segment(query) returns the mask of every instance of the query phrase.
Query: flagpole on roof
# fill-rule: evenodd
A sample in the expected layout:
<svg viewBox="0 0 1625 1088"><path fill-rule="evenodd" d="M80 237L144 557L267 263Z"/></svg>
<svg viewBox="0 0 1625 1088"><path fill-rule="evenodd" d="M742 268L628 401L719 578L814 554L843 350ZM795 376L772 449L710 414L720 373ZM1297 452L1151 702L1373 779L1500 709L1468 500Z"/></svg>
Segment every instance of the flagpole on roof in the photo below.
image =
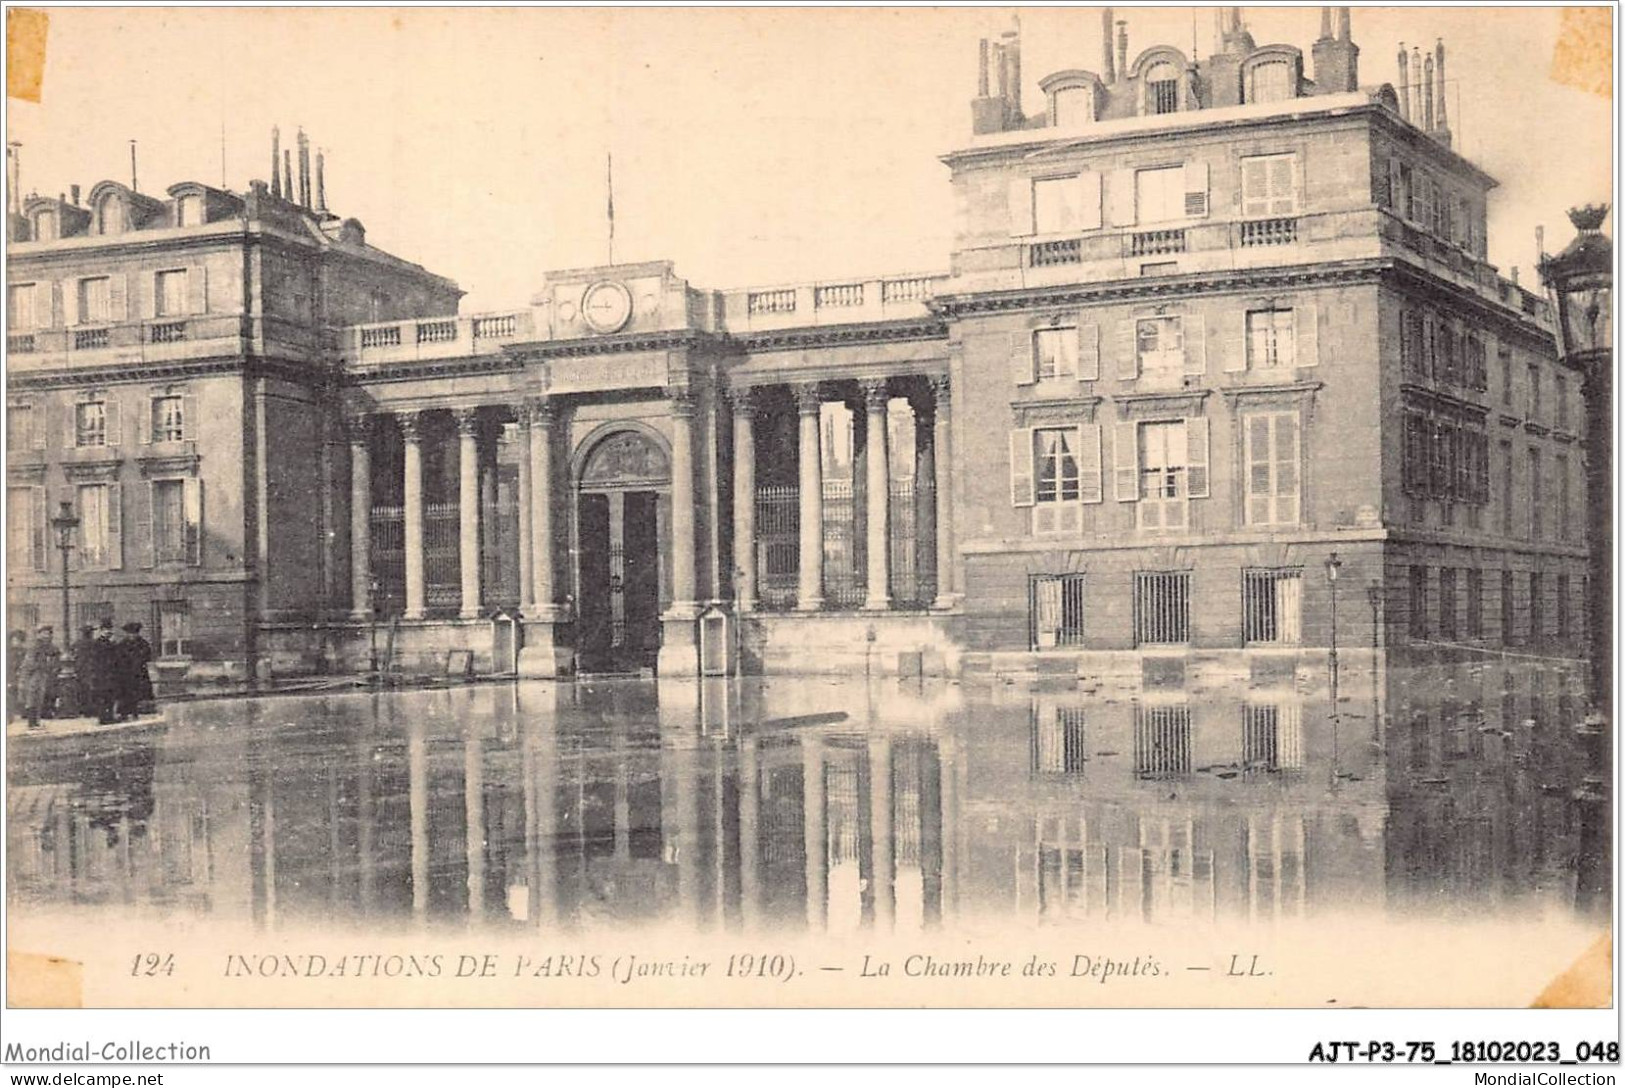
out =
<svg viewBox="0 0 1625 1088"><path fill-rule="evenodd" d="M606 152L607 223L608 247L608 264L614 265L614 214L613 191L613 168L612 153Z"/></svg>

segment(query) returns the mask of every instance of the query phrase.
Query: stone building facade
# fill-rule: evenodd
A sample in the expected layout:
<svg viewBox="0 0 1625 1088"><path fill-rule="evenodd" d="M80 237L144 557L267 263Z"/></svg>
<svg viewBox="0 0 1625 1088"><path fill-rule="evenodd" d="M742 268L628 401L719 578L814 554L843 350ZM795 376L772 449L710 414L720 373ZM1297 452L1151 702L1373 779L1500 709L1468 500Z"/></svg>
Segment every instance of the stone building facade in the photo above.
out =
<svg viewBox="0 0 1625 1088"><path fill-rule="evenodd" d="M984 43L970 138L945 156L958 215L949 271L716 292L689 284L669 261L549 272L530 309L459 317L454 285L375 251L315 199L176 186L168 205L125 193L133 229L107 240L96 202L28 202L11 247L13 410L64 415L88 389L215 381L222 410L201 412L191 461L84 467L46 431L7 460L13 487L51 488L110 471L127 487L178 467L222 474L201 506L203 554L219 554L219 636L190 655L260 673L449 664L546 677L575 670L948 672L1003 667L1139 673L1147 661L1230 671L1295 660L1308 647L1557 645L1578 635L1584 597L1579 382L1558 360L1546 304L1487 264L1486 203L1495 181L1453 149L1442 94L1445 53L1401 55L1401 86L1361 87L1347 9L1325 9L1309 72L1297 47L1255 44L1237 9L1222 9L1210 57L1156 45L1129 61L1125 27L1106 14L1100 72L1072 68L1041 79L1042 109L1023 107L1019 38ZM23 282L73 284L109 255L130 262L129 299L208 238L222 265L192 307L227 330L213 347L157 339L169 306L143 310L128 353L82 341L85 311L18 297ZM14 607L47 600L50 560L11 586ZM108 573L107 586L154 595L152 577ZM37 240L43 207L75 231ZM220 218L182 227L192 195ZM124 525L144 541L153 529L126 503Z"/></svg>

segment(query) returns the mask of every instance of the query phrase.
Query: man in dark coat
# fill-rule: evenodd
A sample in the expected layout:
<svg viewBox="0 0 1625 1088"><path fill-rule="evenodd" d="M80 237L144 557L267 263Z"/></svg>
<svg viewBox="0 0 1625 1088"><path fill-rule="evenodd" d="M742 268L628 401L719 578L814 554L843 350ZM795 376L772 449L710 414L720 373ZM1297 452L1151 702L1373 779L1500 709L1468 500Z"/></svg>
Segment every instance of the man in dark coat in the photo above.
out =
<svg viewBox="0 0 1625 1088"><path fill-rule="evenodd" d="M50 712L56 696L57 679L62 654L53 641L53 630L48 624L37 628L35 636L28 648L22 674L22 696L29 728L39 728L40 716Z"/></svg>
<svg viewBox="0 0 1625 1088"><path fill-rule="evenodd" d="M90 704L87 710L102 724L113 723L114 702L118 688L118 655L112 640L113 630L111 620L103 620L86 649L86 660L78 666L83 670L83 680Z"/></svg>
<svg viewBox="0 0 1625 1088"><path fill-rule="evenodd" d="M151 646L141 635L142 625L138 621L123 625L123 637L115 643L119 661L118 675L119 689L115 712L120 719L138 717L144 704L151 703L155 697L148 666L153 658Z"/></svg>
<svg viewBox="0 0 1625 1088"><path fill-rule="evenodd" d="M59 703L63 716L81 716L94 714L88 683L90 672L88 666L94 655L95 627L87 625L80 628L79 635L70 648L73 667L70 681L59 694Z"/></svg>
<svg viewBox="0 0 1625 1088"><path fill-rule="evenodd" d="M23 666L28 646L28 637L24 630L13 630L8 633L7 656L6 660L7 668L7 721L20 716L23 704L21 697Z"/></svg>

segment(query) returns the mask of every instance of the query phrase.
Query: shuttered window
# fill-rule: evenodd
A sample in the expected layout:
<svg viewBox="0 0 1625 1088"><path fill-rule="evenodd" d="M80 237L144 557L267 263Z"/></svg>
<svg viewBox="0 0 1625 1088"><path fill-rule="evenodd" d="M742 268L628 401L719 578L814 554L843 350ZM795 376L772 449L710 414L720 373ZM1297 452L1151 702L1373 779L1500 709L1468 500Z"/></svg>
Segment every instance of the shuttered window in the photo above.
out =
<svg viewBox="0 0 1625 1088"><path fill-rule="evenodd" d="M1141 224L1182 219L1186 216L1185 196L1186 192L1185 169L1182 165L1136 171L1135 175L1137 220Z"/></svg>
<svg viewBox="0 0 1625 1088"><path fill-rule="evenodd" d="M119 569L122 565L122 529L121 492L117 484L88 484L77 487L78 513L80 519L77 560L79 567L86 570Z"/></svg>
<svg viewBox="0 0 1625 1088"><path fill-rule="evenodd" d="M1080 497L1078 452L1076 448L1076 434L1072 428L1041 429L1035 432L1036 449L1035 454L1036 502L1045 503L1077 501Z"/></svg>
<svg viewBox="0 0 1625 1088"><path fill-rule="evenodd" d="M9 329L14 332L36 329L36 284L10 284L7 295Z"/></svg>
<svg viewBox="0 0 1625 1088"><path fill-rule="evenodd" d="M46 537L45 490L39 487L22 486L7 488L7 555L9 568L14 571L46 569Z"/></svg>
<svg viewBox="0 0 1625 1088"><path fill-rule="evenodd" d="M1054 327L1035 331L1033 335L1034 371L1038 380L1062 378L1076 378L1078 374L1078 354L1079 340L1078 329L1074 327Z"/></svg>
<svg viewBox="0 0 1625 1088"><path fill-rule="evenodd" d="M1033 202L1034 224L1037 233L1068 233L1081 229L1082 217L1081 189L1075 177L1037 179L1033 183Z"/></svg>
<svg viewBox="0 0 1625 1088"><path fill-rule="evenodd" d="M1247 311L1246 324L1248 370L1287 368L1296 366L1295 312L1289 309Z"/></svg>
<svg viewBox="0 0 1625 1088"><path fill-rule="evenodd" d="M188 274L185 269L156 272L154 286L154 310L155 316L163 317L185 315L188 311Z"/></svg>
<svg viewBox="0 0 1625 1088"><path fill-rule="evenodd" d="M1301 459L1299 418L1297 412L1254 413L1244 417L1244 453L1247 470L1246 521L1252 525L1297 525L1300 518Z"/></svg>
<svg viewBox="0 0 1625 1088"><path fill-rule="evenodd" d="M1135 323L1135 357L1139 373L1158 371L1183 373L1185 366L1184 320L1178 316L1161 316L1138 319Z"/></svg>
<svg viewBox="0 0 1625 1088"><path fill-rule="evenodd" d="M103 399L78 402L74 407L74 445L79 448L104 446L108 444L108 429L107 425L108 405Z"/></svg>
<svg viewBox="0 0 1625 1088"><path fill-rule="evenodd" d="M80 280L78 286L78 324L102 324L111 321L111 282L109 277L97 277Z"/></svg>
<svg viewBox="0 0 1625 1088"><path fill-rule="evenodd" d="M1294 215L1297 210L1296 187L1296 156L1292 154L1247 157L1242 160L1242 194L1243 214L1244 218L1265 218Z"/></svg>
<svg viewBox="0 0 1625 1088"><path fill-rule="evenodd" d="M1249 71L1246 91L1248 103L1263 103L1284 101L1296 97L1292 76L1292 67L1283 60L1255 65Z"/></svg>

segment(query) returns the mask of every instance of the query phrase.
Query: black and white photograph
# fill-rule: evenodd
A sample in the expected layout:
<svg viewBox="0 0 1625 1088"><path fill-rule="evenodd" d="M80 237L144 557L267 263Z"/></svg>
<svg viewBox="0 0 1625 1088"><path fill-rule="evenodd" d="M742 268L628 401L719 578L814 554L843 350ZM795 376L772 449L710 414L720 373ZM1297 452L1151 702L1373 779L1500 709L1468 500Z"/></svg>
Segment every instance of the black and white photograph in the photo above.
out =
<svg viewBox="0 0 1625 1088"><path fill-rule="evenodd" d="M1244 1061L1527 1063L1617 1064L1613 716L1614 7L72 8L46 5L7 13L5 1003L7 1010L1030 1009L1153 1010L1598 1009L1610 1017L1475 1034L1337 1029L1331 1051L1257 1033ZM209 1063L224 1053L153 1020L116 1043L19 1030L8 1064ZM353 1043L362 1062L429 1044L383 1034ZM1217 1061L1177 1035L1156 1043L1174 1060ZM278 1061L268 1040L230 1060Z"/></svg>

